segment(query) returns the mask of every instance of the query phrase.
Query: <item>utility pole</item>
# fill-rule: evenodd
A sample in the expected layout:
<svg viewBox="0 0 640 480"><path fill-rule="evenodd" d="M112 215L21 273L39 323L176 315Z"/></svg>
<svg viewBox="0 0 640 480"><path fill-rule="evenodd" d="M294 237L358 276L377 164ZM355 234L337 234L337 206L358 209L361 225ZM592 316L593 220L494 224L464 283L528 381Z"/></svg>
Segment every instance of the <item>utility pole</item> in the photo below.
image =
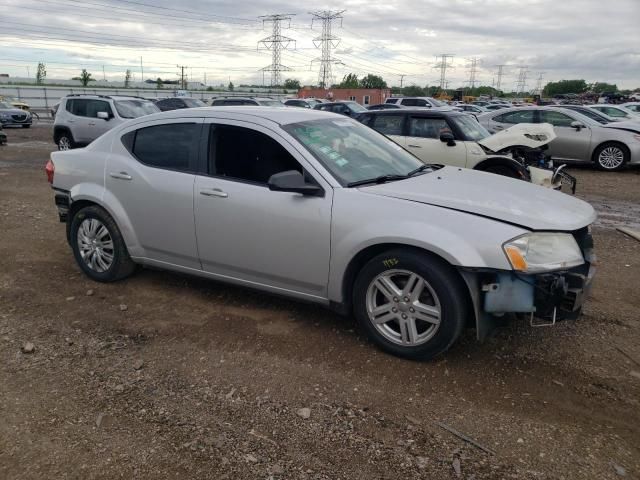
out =
<svg viewBox="0 0 640 480"><path fill-rule="evenodd" d="M106 81L106 76L105 69L104 65L102 65L103 75L103 80Z"/></svg>
<svg viewBox="0 0 640 480"><path fill-rule="evenodd" d="M142 56L140 56L140 60L141 76L141 82L144 82L144 76L143 63Z"/></svg>
<svg viewBox="0 0 640 480"><path fill-rule="evenodd" d="M291 69L281 64L281 51L288 49L292 43L295 50L295 40L281 35L282 22L288 22L285 28L289 28L291 19L294 14L274 14L259 17L263 22L263 26L270 22L272 26L272 34L258 41L258 50L262 49L271 50L272 54L272 61L270 65L261 69L264 76L264 72L271 72L271 86L281 85L281 72L286 71L290 71Z"/></svg>
<svg viewBox="0 0 640 480"><path fill-rule="evenodd" d="M184 72L185 68L189 68L187 66L183 66L177 65L178 66L176 67L181 69L180 79L181 77L181 89L184 90L186 89L185 82L185 77Z"/></svg>
<svg viewBox="0 0 640 480"><path fill-rule="evenodd" d="M320 68L318 78L318 83L321 88L329 88L333 82L332 64L338 64L343 63L339 60L331 57L331 49L336 47L340 44L340 39L332 34L332 25L334 21L340 20L340 28L342 25L342 14L346 10L336 11L323 10L323 11L309 12L313 15L312 24L312 29L314 21L322 21L322 34L313 39L314 46L321 49L321 57L313 60L312 62L320 61Z"/></svg>
<svg viewBox="0 0 640 480"><path fill-rule="evenodd" d="M406 75L407 74L400 74L400 88L403 88L403 80Z"/></svg>
<svg viewBox="0 0 640 480"><path fill-rule="evenodd" d="M448 68L452 67L454 54L441 54L435 57L437 62L434 66L434 68L440 68L440 89L445 90L447 85L446 76L446 72ZM438 58L440 60L438 63Z"/></svg>
<svg viewBox="0 0 640 480"><path fill-rule="evenodd" d="M477 57L472 57L472 58L468 60L471 62L469 66L470 68L469 72L470 76L468 81L469 85L472 90L475 88L477 71L478 59Z"/></svg>
<svg viewBox="0 0 640 480"><path fill-rule="evenodd" d="M502 65L497 65L498 70L497 73L497 78L496 89L497 91L501 91L501 89L502 79L505 73L504 72L504 67L508 66L505 64L500 64Z"/></svg>

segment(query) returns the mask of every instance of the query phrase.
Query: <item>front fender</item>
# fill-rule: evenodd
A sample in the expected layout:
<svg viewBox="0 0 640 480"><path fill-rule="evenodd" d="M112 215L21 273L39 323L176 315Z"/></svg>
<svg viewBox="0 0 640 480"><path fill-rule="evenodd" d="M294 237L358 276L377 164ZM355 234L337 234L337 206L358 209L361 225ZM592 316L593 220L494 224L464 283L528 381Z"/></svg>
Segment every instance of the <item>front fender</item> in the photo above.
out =
<svg viewBox="0 0 640 480"><path fill-rule="evenodd" d="M511 268L502 249L503 242L527 232L522 228L476 215L440 207L375 195L363 195L352 189L335 189L332 225L330 275L328 288L330 301L343 302L343 280L351 262L362 251L372 246L385 244L404 245L422 249L439 256L454 267L487 268L507 270Z"/></svg>

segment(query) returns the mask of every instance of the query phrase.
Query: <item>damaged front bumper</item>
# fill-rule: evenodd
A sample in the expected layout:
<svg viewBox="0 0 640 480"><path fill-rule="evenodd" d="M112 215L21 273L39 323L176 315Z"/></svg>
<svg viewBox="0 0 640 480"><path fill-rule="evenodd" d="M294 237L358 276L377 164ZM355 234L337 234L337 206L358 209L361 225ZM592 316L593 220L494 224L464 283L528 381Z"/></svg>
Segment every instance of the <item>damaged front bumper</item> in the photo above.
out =
<svg viewBox="0 0 640 480"><path fill-rule="evenodd" d="M582 306L589 295L596 270L595 266L596 260L593 250L593 240L587 228L573 233L586 261L581 265L565 270L533 274L528 274L512 271L480 270L462 270L461 273L470 290L476 315L477 336L481 340L487 337L495 327L504 324L506 319L515 314L523 314L529 317L532 326L541 326L552 325L561 320L578 318L582 310Z"/></svg>

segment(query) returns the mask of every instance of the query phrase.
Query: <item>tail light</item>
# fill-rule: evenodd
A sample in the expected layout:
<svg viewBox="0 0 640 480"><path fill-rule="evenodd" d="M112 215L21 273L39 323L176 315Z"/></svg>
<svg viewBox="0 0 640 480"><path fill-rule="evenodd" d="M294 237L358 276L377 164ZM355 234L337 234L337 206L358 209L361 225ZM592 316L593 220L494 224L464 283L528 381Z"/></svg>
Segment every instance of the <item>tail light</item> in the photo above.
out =
<svg viewBox="0 0 640 480"><path fill-rule="evenodd" d="M47 179L48 183L53 184L53 183L55 168L54 164L51 159L49 159L45 167L45 171L47 175Z"/></svg>

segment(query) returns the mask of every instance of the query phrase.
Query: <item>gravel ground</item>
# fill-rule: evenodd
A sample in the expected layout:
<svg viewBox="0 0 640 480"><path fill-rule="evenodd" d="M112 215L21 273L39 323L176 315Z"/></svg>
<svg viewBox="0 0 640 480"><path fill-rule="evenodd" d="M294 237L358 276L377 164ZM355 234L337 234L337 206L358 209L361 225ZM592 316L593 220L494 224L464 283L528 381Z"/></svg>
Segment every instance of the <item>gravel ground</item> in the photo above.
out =
<svg viewBox="0 0 640 480"><path fill-rule="evenodd" d="M42 167L53 147L50 126L36 125L31 130L7 129L10 145L0 149L0 479L34 478L397 479L599 479L640 478L640 297L637 293L640 262L640 243L614 230L614 226L640 224L638 170L609 174L583 167L570 170L579 179L578 195L593 204L607 218L594 229L599 268L593 294L581 318L548 328L532 328L526 323L512 323L481 345L470 330L447 355L433 362L408 362L378 352L357 330L352 320L313 306L212 282L146 269L126 281L113 284L95 284L79 272L67 244ZM480 447L462 439L447 428L469 436Z"/></svg>

